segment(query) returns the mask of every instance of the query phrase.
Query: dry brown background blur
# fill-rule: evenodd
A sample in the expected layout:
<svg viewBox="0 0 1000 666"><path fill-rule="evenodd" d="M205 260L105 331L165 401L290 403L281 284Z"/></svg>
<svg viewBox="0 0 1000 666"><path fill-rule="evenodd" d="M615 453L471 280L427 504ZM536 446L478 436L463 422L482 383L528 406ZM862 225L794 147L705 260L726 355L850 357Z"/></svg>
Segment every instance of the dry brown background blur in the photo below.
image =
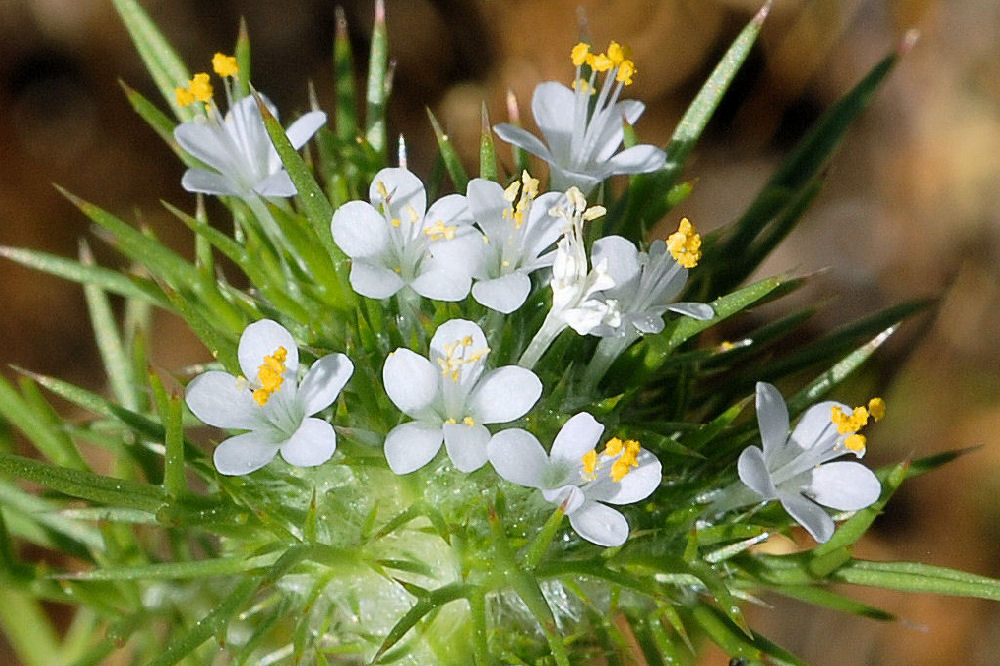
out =
<svg viewBox="0 0 1000 666"><path fill-rule="evenodd" d="M859 551L879 559L914 559L1000 576L1000 316L1000 4L994 0L776 0L759 44L690 163L688 176L697 179L696 191L668 223L685 213L706 230L734 219L809 123L915 26L922 36L848 137L829 173L829 183L801 226L765 268L770 272L824 268L811 295L827 302L816 326L832 327L908 297L939 295L943 306L904 365L896 362L918 333L912 324L866 375L867 389L884 391L891 412L870 436L873 465L975 444L983 448L936 473L906 485ZM161 198L190 209L194 201L178 187L182 168L129 108L116 81L120 78L152 98L156 94L108 0L0 0L0 243L73 255L88 222L52 189L53 182L130 220L142 220L184 251L191 242L157 203ZM599 47L612 38L632 46L639 73L631 93L649 106L637 129L644 140L662 144L715 59L757 8L757 0L691 0L583 2L507 0L389 0L388 19L392 57L397 61L391 130L407 135L413 169L425 174L432 148L423 106L431 106L472 165L482 99L487 101L494 121L504 120L503 90L515 90L526 118L532 88L539 79L569 79L568 51L578 35L576 5L585 6L590 35ZM814 664L994 664L1000 660L1000 604L859 591L859 595L898 614L902 622L885 624L834 615L772 598L775 607L754 610L754 626ZM214 50L231 50L239 17L246 16L253 44L254 84L273 98L288 119L306 108L306 80L314 80L322 104L329 108L333 2L285 2L162 0L144 3L192 68L206 68ZM99 387L102 379L79 288L5 263L0 264L1 360ZM168 367L205 358L205 353L177 321L160 319L156 361ZM373 10L365 3L344 3L354 44L363 55ZM91 238L104 262L118 258ZM724 656L710 652L704 663L725 664Z"/></svg>

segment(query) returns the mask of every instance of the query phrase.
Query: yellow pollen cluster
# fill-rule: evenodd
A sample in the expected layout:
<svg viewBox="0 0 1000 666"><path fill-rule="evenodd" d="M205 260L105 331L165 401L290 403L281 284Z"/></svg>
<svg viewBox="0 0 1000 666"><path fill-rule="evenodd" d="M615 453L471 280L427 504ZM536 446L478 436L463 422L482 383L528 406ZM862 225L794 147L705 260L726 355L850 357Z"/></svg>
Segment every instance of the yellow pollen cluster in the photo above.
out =
<svg viewBox="0 0 1000 666"><path fill-rule="evenodd" d="M596 72L604 72L615 69L615 80L629 86L632 82L632 77L636 72L635 63L629 58L630 54L629 49L614 41L611 41L606 52L595 54L590 52L590 46L583 42L577 43L571 51L571 59L576 68L586 64Z"/></svg>
<svg viewBox="0 0 1000 666"><path fill-rule="evenodd" d="M175 94L177 101L180 106L185 107L190 105L197 101L207 103L211 101L213 93L213 88L209 80L209 75L206 73L196 73L191 80L188 81L187 87L179 87L175 88Z"/></svg>
<svg viewBox="0 0 1000 666"><path fill-rule="evenodd" d="M868 404L868 409L870 414L875 421L879 421L885 416L886 408L885 401L879 397L875 397L870 400Z"/></svg>
<svg viewBox="0 0 1000 666"><path fill-rule="evenodd" d="M239 67L236 58L231 56L227 56L222 53L217 53L213 55L212 63L214 71L221 77L235 77L239 71Z"/></svg>
<svg viewBox="0 0 1000 666"><path fill-rule="evenodd" d="M700 250L701 242L701 237L686 217L681 220L678 231L668 237L665 242L671 254L680 265L686 268L695 268L702 255Z"/></svg>
<svg viewBox="0 0 1000 666"><path fill-rule="evenodd" d="M443 376L449 377L453 382L457 382L460 378L462 366L478 361L484 357L490 350L486 348L465 354L464 350L472 346L473 342L471 335L444 346L445 358L437 359ZM471 424L466 421L466 425L474 425L474 420ZM464 353L460 356L458 355L460 351ZM469 421L472 417L466 417Z"/></svg>
<svg viewBox="0 0 1000 666"><path fill-rule="evenodd" d="M513 204L514 200L518 199L517 204L511 209L505 209L501 215L505 218L513 218L516 228L520 228L524 224L525 215L530 209L533 199L537 196L539 183L538 179L532 178L526 170L523 170L520 182L516 181L504 189L504 199ZM520 189L520 197L517 196Z"/></svg>
<svg viewBox="0 0 1000 666"><path fill-rule="evenodd" d="M450 240L454 238L457 230L457 226L450 226L446 225L439 219L435 224L423 230L431 241Z"/></svg>
<svg viewBox="0 0 1000 666"><path fill-rule="evenodd" d="M283 374L286 368L287 350L283 347L279 347L273 355L265 356L264 361L259 367L257 375L261 387L253 391L253 398L259 406L265 406L272 394L279 391L284 379Z"/></svg>
<svg viewBox="0 0 1000 666"><path fill-rule="evenodd" d="M596 473L597 455L596 450L592 449L582 456L583 469L582 474L585 481L594 481L597 477Z"/></svg>
<svg viewBox="0 0 1000 666"><path fill-rule="evenodd" d="M831 407L831 422L836 425L840 434L854 433L859 430L867 424L869 416L868 410L864 407L856 407L852 414L848 414L839 407Z"/></svg>
<svg viewBox="0 0 1000 666"><path fill-rule="evenodd" d="M612 464L611 477L615 482L620 482L629 472L633 468L639 467L637 458L641 448L640 444L634 440L622 441L619 437L614 437L605 444L605 448L601 455L609 457L619 456L617 460Z"/></svg>
<svg viewBox="0 0 1000 666"><path fill-rule="evenodd" d="M846 438L844 444L846 448L856 453L863 453L866 448L866 436L858 434L853 434Z"/></svg>

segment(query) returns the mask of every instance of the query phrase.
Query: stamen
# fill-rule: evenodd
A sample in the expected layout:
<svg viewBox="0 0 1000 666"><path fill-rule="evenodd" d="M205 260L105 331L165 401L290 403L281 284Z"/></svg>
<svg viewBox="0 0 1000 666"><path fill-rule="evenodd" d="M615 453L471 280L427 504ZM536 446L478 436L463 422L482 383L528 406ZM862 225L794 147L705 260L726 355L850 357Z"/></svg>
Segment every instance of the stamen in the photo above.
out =
<svg viewBox="0 0 1000 666"><path fill-rule="evenodd" d="M260 407L266 405L272 394L279 391L284 380L283 374L286 369L285 362L287 358L287 350L282 346L277 349L273 355L265 356L264 361L259 367L257 375L260 387L253 391L253 398Z"/></svg>
<svg viewBox="0 0 1000 666"><path fill-rule="evenodd" d="M423 230L431 241L450 240L456 237L457 226L451 225L453 226L446 225L439 219L435 224Z"/></svg>
<svg viewBox="0 0 1000 666"><path fill-rule="evenodd" d="M239 71L239 67L236 58L231 56L227 56L222 53L215 53L212 60L213 70L221 77L235 77Z"/></svg>
<svg viewBox="0 0 1000 666"><path fill-rule="evenodd" d="M881 420L885 416L886 406L885 401L879 397L874 397L869 401L868 406L869 412L876 422Z"/></svg>
<svg viewBox="0 0 1000 666"><path fill-rule="evenodd" d="M584 42L579 42L571 49L571 59L575 67L583 65L586 61L590 52L590 45Z"/></svg>
<svg viewBox="0 0 1000 666"><path fill-rule="evenodd" d="M603 450L603 455L610 457L616 456L622 452L624 448L624 443L619 437L614 437L606 442L604 452Z"/></svg>
<svg viewBox="0 0 1000 666"><path fill-rule="evenodd" d="M853 434L845 439L844 444L846 448L860 455L864 453L866 449L866 436L858 434Z"/></svg>
<svg viewBox="0 0 1000 666"><path fill-rule="evenodd" d="M587 481L592 481L596 480L597 476L596 472L597 456L596 450L592 449L582 456L583 467L582 472L583 479Z"/></svg>
<svg viewBox="0 0 1000 666"><path fill-rule="evenodd" d="M188 89L197 101L207 103L211 101L213 94L213 88L209 80L209 75L206 73L196 73L188 84Z"/></svg>
<svg viewBox="0 0 1000 666"><path fill-rule="evenodd" d="M864 407L858 407L854 409L852 414L848 414L839 407L831 407L831 422L836 425L840 434L854 433L859 430L867 424L869 416L868 410Z"/></svg>
<svg viewBox="0 0 1000 666"><path fill-rule="evenodd" d="M476 424L474 419L470 416L467 416L463 418L463 423L468 426L473 426Z"/></svg>
<svg viewBox="0 0 1000 666"><path fill-rule="evenodd" d="M195 96L185 87L178 87L174 90L178 105L182 107L186 107L192 104L196 101Z"/></svg>
<svg viewBox="0 0 1000 666"><path fill-rule="evenodd" d="M448 377L455 383L460 379L462 366L480 361L490 351L488 347L483 349L469 352L465 351L474 344L471 335L448 344L444 345L445 358L436 359L441 368L442 376Z"/></svg>
<svg viewBox="0 0 1000 666"><path fill-rule="evenodd" d="M700 250L701 238L686 216L680 222L678 231L668 237L666 243L671 254L680 265L686 268L692 268L696 266L702 255Z"/></svg>

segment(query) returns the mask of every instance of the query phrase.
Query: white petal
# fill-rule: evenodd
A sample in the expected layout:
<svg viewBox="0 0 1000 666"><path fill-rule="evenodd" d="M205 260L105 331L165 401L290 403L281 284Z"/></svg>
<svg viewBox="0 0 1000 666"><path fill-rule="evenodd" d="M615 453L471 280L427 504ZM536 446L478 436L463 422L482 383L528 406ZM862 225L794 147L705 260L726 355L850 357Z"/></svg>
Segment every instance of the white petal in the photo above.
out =
<svg viewBox="0 0 1000 666"><path fill-rule="evenodd" d="M712 306L706 304L696 303L676 303L668 306L667 310L702 321L710 320L715 316L715 312Z"/></svg>
<svg viewBox="0 0 1000 666"><path fill-rule="evenodd" d="M757 382L756 387L756 410L759 429L763 446L764 459L773 465L784 448L788 438L789 426L789 418L786 404L781 394L775 386L765 382Z"/></svg>
<svg viewBox="0 0 1000 666"><path fill-rule="evenodd" d="M525 301L530 291L530 279L524 272L516 271L497 278L477 281L472 287L472 296L479 303L494 310L507 314L519 308Z"/></svg>
<svg viewBox="0 0 1000 666"><path fill-rule="evenodd" d="M218 173L198 168L190 168L184 173L181 183L183 188L189 192L198 192L217 196L224 195L242 196L246 193L231 179Z"/></svg>
<svg viewBox="0 0 1000 666"><path fill-rule="evenodd" d="M506 480L519 485L538 488L542 488L544 471L549 462L548 456L535 436L525 430L517 428L509 428L496 433L490 440L487 446L488 458L497 473Z"/></svg>
<svg viewBox="0 0 1000 666"><path fill-rule="evenodd" d="M299 387L298 397L302 405L304 415L310 416L330 406L336 398L353 373L354 368L353 364L345 354L334 353L323 357L316 361L305 375Z"/></svg>
<svg viewBox="0 0 1000 666"><path fill-rule="evenodd" d="M552 156L557 162L566 163L570 157L573 125L574 92L564 85L553 80L537 84L532 97L532 111L533 117L547 143Z"/></svg>
<svg viewBox="0 0 1000 666"><path fill-rule="evenodd" d="M740 480L749 488L766 500L775 498L778 494L766 465L763 453L759 447L751 446L744 449L739 458L737 467Z"/></svg>
<svg viewBox="0 0 1000 666"><path fill-rule="evenodd" d="M290 125L286 130L286 134L293 147L297 150L305 144L326 121L326 114L321 111L313 111L305 114Z"/></svg>
<svg viewBox="0 0 1000 666"><path fill-rule="evenodd" d="M253 186L253 190L260 195L264 197L289 197L297 195L297 189L287 172L283 168L271 174Z"/></svg>
<svg viewBox="0 0 1000 666"><path fill-rule="evenodd" d="M444 424L442 429L447 453L457 469L462 472L468 473L476 470L483 466L488 460L487 447L491 437L489 432L483 425Z"/></svg>
<svg viewBox="0 0 1000 666"><path fill-rule="evenodd" d="M614 287L606 291L606 295L610 298L621 298L631 301L636 298L635 289L640 272L640 267L637 249L633 243L620 236L613 235L601 238L594 242L591 253L591 262L595 266L605 262L607 272L614 282Z"/></svg>
<svg viewBox="0 0 1000 666"><path fill-rule="evenodd" d="M205 122L195 121L180 123L174 130L174 137L184 150L202 162L224 173L228 172L231 168L232 157L227 146L223 141L218 128Z"/></svg>
<svg viewBox="0 0 1000 666"><path fill-rule="evenodd" d="M564 506L564 514L570 515L584 505L587 500L583 492L578 486L572 484L568 484L556 488L542 489L543 498L548 502Z"/></svg>
<svg viewBox="0 0 1000 666"><path fill-rule="evenodd" d="M334 241L343 252L353 258L363 257L367 258L379 256L389 246L389 234L386 221L369 203L361 201L351 201L339 207L332 217L331 230Z"/></svg>
<svg viewBox="0 0 1000 666"><path fill-rule="evenodd" d="M408 349L400 348L388 356L383 367L383 384L389 398L401 411L412 417L420 415L431 405L438 394L440 372L430 361Z"/></svg>
<svg viewBox="0 0 1000 666"><path fill-rule="evenodd" d="M493 126L493 129L500 139L520 148L545 160L551 162L553 158L549 150L540 139L526 130L510 123L501 123Z"/></svg>
<svg viewBox="0 0 1000 666"><path fill-rule="evenodd" d="M823 464L812 470L811 483L802 491L808 496L821 505L840 510L860 510L873 504L881 495L881 486L875 474L861 463L848 461L840 461Z"/></svg>
<svg viewBox="0 0 1000 666"><path fill-rule="evenodd" d="M647 144L640 144L627 149L614 156L605 163L605 168L609 174L627 174L648 173L663 168L666 162L666 156L664 152L655 146Z"/></svg>
<svg viewBox="0 0 1000 666"><path fill-rule="evenodd" d="M824 543L832 537L835 527L834 522L820 506L796 492L792 493L781 493L779 498L783 507L798 523L810 533L817 542Z"/></svg>
<svg viewBox="0 0 1000 666"><path fill-rule="evenodd" d="M248 325L241 336L238 348L238 357L240 365L245 377L250 380L255 380L266 356L273 355L280 347L284 347L287 353L285 363L286 370L284 374L286 381L295 381L298 364L298 348L289 331L280 324L272 320L264 319Z"/></svg>
<svg viewBox="0 0 1000 666"><path fill-rule="evenodd" d="M519 418L528 412L537 401L542 391L542 383L533 371L518 366L510 365L491 370L482 376L469 397L470 412L478 423L503 423Z"/></svg>
<svg viewBox="0 0 1000 666"><path fill-rule="evenodd" d="M264 466L271 461L278 452L281 441L277 436L276 432L267 430L257 430L232 437L221 442L214 452L213 459L216 468L221 474L231 476L248 474Z"/></svg>
<svg viewBox="0 0 1000 666"><path fill-rule="evenodd" d="M437 269L423 272L410 283L410 287L420 295L430 299L445 302L456 302L464 299L470 291L472 280L470 275L462 273L457 274L447 269Z"/></svg>
<svg viewBox="0 0 1000 666"><path fill-rule="evenodd" d="M503 212L511 206L504 197L503 189L498 183L485 179L477 178L470 181L467 187L467 198L471 216L488 235L497 235L503 233L510 224L503 219Z"/></svg>
<svg viewBox="0 0 1000 666"><path fill-rule="evenodd" d="M438 327L429 345L433 353L442 357L446 357L445 347L456 341L471 337L471 343L468 347L472 350L479 350L488 348L485 336L481 328L474 322L457 318L446 321Z"/></svg>
<svg viewBox="0 0 1000 666"><path fill-rule="evenodd" d="M568 514L571 526L581 537L590 542L602 546L618 546L624 544L628 537L629 529L626 519L619 511L597 502L588 502L572 513Z"/></svg>
<svg viewBox="0 0 1000 666"><path fill-rule="evenodd" d="M383 198L380 193L379 183L383 185L389 197L388 206L391 219L398 219L402 222L408 224L411 218L410 207L418 221L422 219L426 210L426 193L423 184L412 172L401 168L385 168L376 173L369 190L369 199L376 208Z"/></svg>
<svg viewBox="0 0 1000 666"><path fill-rule="evenodd" d="M385 299L395 294L406 285L401 277L394 271L383 266L371 263L367 260L357 259L352 262L349 280L352 288L360 295L374 299Z"/></svg>
<svg viewBox="0 0 1000 666"><path fill-rule="evenodd" d="M621 480L602 487L615 490L609 494L602 493L598 494L588 492L588 498L615 504L627 504L639 501L651 495L659 486L662 480L661 462L649 451L644 450L640 452L638 460L639 466L631 469Z"/></svg>
<svg viewBox="0 0 1000 666"><path fill-rule="evenodd" d="M281 454L285 461L292 465L299 467L310 467L322 464L331 458L336 448L336 434L331 424L323 420L315 418L306 418L298 429L280 448Z"/></svg>
<svg viewBox="0 0 1000 666"><path fill-rule="evenodd" d="M644 104L636 100L623 100L607 111L604 117L605 124L600 135L595 142L595 147L590 159L599 164L606 163L622 143L624 136L624 123L634 124L642 114L645 108Z"/></svg>
<svg viewBox="0 0 1000 666"><path fill-rule="evenodd" d="M790 437L790 441L799 449L806 451L819 447L832 446L838 435L837 427L831 422L832 407L838 407L850 415L853 410L845 404L833 401L825 401L816 404L807 409L796 425Z"/></svg>
<svg viewBox="0 0 1000 666"><path fill-rule="evenodd" d="M575 465L579 465L583 455L595 447L604 430L604 426L598 422L588 413L582 412L575 415L566 422L556 436L551 449L551 456L553 460L559 460Z"/></svg>
<svg viewBox="0 0 1000 666"><path fill-rule="evenodd" d="M198 419L207 424L222 428L250 429L263 422L259 408L253 400L249 390L239 385L237 379L228 373L220 371L208 371L194 378L188 385L186 391L186 401L190 410Z"/></svg>
<svg viewBox="0 0 1000 666"><path fill-rule="evenodd" d="M443 438L442 430L440 426L418 422L408 422L395 427L386 436L384 448L384 453L390 469L398 475L410 473L422 467L431 461L439 451Z"/></svg>
<svg viewBox="0 0 1000 666"><path fill-rule="evenodd" d="M446 225L466 225L471 224L473 220L466 197L460 194L449 194L434 202L424 216L423 229L434 226L439 221Z"/></svg>

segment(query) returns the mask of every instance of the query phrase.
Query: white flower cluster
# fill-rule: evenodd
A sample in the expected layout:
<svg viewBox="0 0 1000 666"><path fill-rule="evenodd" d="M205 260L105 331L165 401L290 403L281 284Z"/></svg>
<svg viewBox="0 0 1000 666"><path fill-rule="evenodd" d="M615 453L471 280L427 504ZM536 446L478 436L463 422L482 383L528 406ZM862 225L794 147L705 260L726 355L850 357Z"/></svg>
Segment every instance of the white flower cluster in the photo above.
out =
<svg viewBox="0 0 1000 666"><path fill-rule="evenodd" d="M448 194L429 206L423 182L405 168L384 168L374 176L367 201L350 201L335 211L331 223L332 239L351 260L349 280L354 291L366 298L458 302L469 297L498 314L488 315L493 324L525 305L534 283L551 287L551 307L516 365L491 366L487 337L478 323L457 317L437 326L425 356L405 347L390 353L382 365L382 386L388 399L407 418L384 433L384 456L395 474L411 474L438 457L442 444L455 470L468 474L489 465L508 482L539 489L545 500L559 505L580 537L605 547L624 544L630 531L624 515L609 506L638 502L653 493L661 482L661 462L636 441L612 437L597 451L605 427L586 411L569 416L547 451L533 434L519 427L502 427L525 418L549 389L533 370L557 336L567 329L602 338L595 353L596 381L624 349L644 335L662 332L666 311L707 320L715 315L711 305L673 302L700 257L700 237L685 218L676 233L643 251L621 235L599 238L587 253L584 224L606 215L603 206L588 206L585 195L612 174L649 172L665 165L664 152L652 146L634 146L614 156L623 139L622 121L633 122L643 111L641 103L617 100L636 68L614 41L606 54L592 54L584 44L572 50L577 76L573 91L552 81L538 86L532 106L549 146L512 124L496 126L497 134L550 162L554 191L539 194L538 182L526 173L505 188L490 180L472 179L464 194ZM278 452L292 466L315 466L330 460L336 449L335 415L316 418L333 404L353 373L353 362L342 353L319 357L299 381L299 349L290 332L266 318L246 327L237 349L242 376L210 370L189 383L186 403L198 419L217 427L247 431L224 440L215 450L215 467L225 475L249 474L269 463ZM830 539L834 523L819 505L850 511L877 500L880 485L871 472L856 462L826 462L846 452L863 453L862 414L832 402L811 407L790 436L788 412L775 387L759 383L756 396L763 448L748 447L739 458L738 472L745 489L736 504L775 499L819 541ZM214 170L190 169L183 180L191 191L242 196L290 196L296 192L269 141L254 99L237 99L224 119L215 110L206 81L195 79L177 93L179 102L203 102L208 113L174 131L179 144ZM288 129L294 146L303 144L325 119L309 113ZM235 63L222 59L215 69L221 76L233 76ZM595 105L589 101L601 72L607 73ZM580 77L583 64L591 68L589 78Z"/></svg>

